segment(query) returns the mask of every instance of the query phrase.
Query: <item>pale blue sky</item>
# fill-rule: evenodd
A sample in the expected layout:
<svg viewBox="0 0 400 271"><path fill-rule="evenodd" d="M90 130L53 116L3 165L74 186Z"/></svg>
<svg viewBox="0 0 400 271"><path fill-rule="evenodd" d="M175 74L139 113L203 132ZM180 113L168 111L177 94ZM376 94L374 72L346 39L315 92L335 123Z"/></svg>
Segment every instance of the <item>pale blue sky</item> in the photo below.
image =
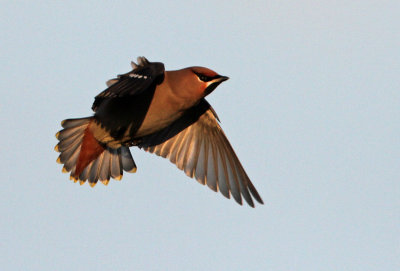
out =
<svg viewBox="0 0 400 271"><path fill-rule="evenodd" d="M1 134L0 179L2 183L0 194L0 270L320 270L400 270L400 50L400 1L172 1L143 3L138 1L1 1L0 20L0 124ZM131 149L139 170L136 174L126 174L121 182L113 181L106 187L99 183L95 188L73 184L55 161L58 155L53 149L57 142L54 135L60 128L60 121L66 118L89 116L94 96L105 88L105 81L130 69L129 61L143 54L151 61L162 61L169 70L194 65L206 66L232 78L207 97L220 117L224 129L250 177L265 201L265 205L252 208L238 205L187 177L168 161L136 149Z"/></svg>

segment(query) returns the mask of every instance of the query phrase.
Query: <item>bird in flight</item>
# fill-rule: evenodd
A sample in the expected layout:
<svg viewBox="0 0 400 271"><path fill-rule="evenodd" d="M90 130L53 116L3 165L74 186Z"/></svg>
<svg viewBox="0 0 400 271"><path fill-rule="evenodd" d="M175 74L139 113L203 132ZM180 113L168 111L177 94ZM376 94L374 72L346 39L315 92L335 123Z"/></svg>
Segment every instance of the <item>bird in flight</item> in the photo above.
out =
<svg viewBox="0 0 400 271"><path fill-rule="evenodd" d="M159 62L149 62L145 57L138 57L137 63L131 62L133 70L106 82L108 88L96 96L92 108L95 114L90 117L65 120L61 122L63 129L56 134L59 143L54 148L60 154L56 162L63 164L62 172L70 172L70 179L81 184L87 180L92 187L100 180L106 186L111 178L118 180L122 179L123 171L136 172L136 165L128 147L136 146L146 151L168 159L189 176L215 191L219 191L227 198L233 197L237 203L242 204L242 196L250 206L254 207L253 199L262 204L264 203L249 178L219 124L218 116L205 98L221 83L229 79L207 68L195 66L173 71L165 71L164 64Z"/></svg>

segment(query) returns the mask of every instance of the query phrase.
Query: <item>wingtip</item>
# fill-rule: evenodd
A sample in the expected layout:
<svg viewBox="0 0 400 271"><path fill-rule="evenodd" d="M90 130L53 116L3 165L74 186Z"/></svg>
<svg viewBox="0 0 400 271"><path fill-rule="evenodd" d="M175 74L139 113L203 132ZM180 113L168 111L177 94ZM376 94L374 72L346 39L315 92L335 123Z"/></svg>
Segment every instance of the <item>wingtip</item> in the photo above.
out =
<svg viewBox="0 0 400 271"><path fill-rule="evenodd" d="M240 205L243 205L243 200L241 195L239 193L239 195L232 193L232 196L235 201Z"/></svg>
<svg viewBox="0 0 400 271"><path fill-rule="evenodd" d="M139 56L141 57L137 57L137 61L139 66L144 66L148 64L150 62L143 56Z"/></svg>
<svg viewBox="0 0 400 271"><path fill-rule="evenodd" d="M253 198L260 204L264 205L264 201L262 199L258 194L259 193L255 194L258 196L254 196L254 195L253 193Z"/></svg>

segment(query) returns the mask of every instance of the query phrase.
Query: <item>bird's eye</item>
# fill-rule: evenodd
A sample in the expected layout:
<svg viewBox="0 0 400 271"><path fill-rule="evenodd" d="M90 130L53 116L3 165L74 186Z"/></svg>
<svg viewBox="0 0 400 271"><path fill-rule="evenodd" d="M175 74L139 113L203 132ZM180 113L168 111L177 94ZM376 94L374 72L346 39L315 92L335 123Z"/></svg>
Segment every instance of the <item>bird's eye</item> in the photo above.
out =
<svg viewBox="0 0 400 271"><path fill-rule="evenodd" d="M199 76L200 80L201 80L206 82L210 80L211 79L203 75L201 75Z"/></svg>
<svg viewBox="0 0 400 271"><path fill-rule="evenodd" d="M202 74L196 73L195 71L195 73L201 81L206 82L208 82L212 80L213 78L206 76Z"/></svg>

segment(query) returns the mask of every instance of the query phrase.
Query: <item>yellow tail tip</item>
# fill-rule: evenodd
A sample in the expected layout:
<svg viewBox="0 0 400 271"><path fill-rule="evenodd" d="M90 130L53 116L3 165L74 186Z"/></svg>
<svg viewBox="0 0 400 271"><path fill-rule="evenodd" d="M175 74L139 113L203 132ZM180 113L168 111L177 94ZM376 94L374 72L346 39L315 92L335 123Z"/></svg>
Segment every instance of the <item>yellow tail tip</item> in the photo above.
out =
<svg viewBox="0 0 400 271"><path fill-rule="evenodd" d="M123 175L120 175L116 177L113 179L120 181L121 180Z"/></svg>
<svg viewBox="0 0 400 271"><path fill-rule="evenodd" d="M99 180L106 186L107 186L109 182L109 180Z"/></svg>
<svg viewBox="0 0 400 271"><path fill-rule="evenodd" d="M75 184L78 180L78 179L72 176L70 176L70 180L74 181Z"/></svg>
<svg viewBox="0 0 400 271"><path fill-rule="evenodd" d="M67 173L69 171L64 167L63 166L62 171L63 173Z"/></svg>
<svg viewBox="0 0 400 271"><path fill-rule="evenodd" d="M58 143L54 148L54 150L57 152L61 152L59 150Z"/></svg>
<svg viewBox="0 0 400 271"><path fill-rule="evenodd" d="M57 163L62 164L60 157L58 157L56 161Z"/></svg>
<svg viewBox="0 0 400 271"><path fill-rule="evenodd" d="M133 169L128 172L130 173L136 173L137 172L137 168L136 167L134 168Z"/></svg>

